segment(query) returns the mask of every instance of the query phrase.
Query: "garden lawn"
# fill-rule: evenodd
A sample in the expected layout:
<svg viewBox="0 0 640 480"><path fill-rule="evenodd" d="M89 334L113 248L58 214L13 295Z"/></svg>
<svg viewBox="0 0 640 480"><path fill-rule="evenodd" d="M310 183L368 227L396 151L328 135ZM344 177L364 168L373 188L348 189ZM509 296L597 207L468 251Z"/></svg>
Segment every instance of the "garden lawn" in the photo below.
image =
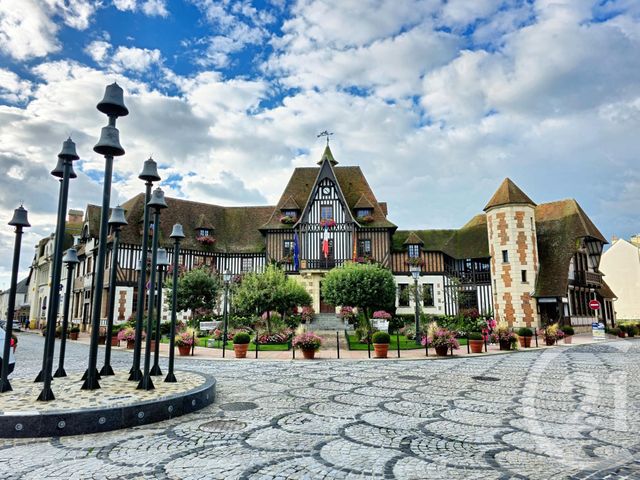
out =
<svg viewBox="0 0 640 480"><path fill-rule="evenodd" d="M401 350L424 349L424 346L415 344L415 340L411 339L412 340L407 339L404 335L397 335L393 334L395 335L390 335L391 339L389 347L389 350L397 349L397 340L399 336L400 348ZM355 334L348 334L349 342L351 350L367 350L367 343L359 343ZM467 345L466 339L462 338L463 339L458 339L461 347Z"/></svg>
<svg viewBox="0 0 640 480"><path fill-rule="evenodd" d="M286 344L259 344L259 351L289 351L289 344L285 343ZM196 344L196 346L203 347L207 347L207 341L208 341L211 337L198 337ZM214 347L208 347L209 348L222 349L222 340L216 340L214 343ZM248 346L248 351L256 351L256 345L252 342ZM227 350L233 350L233 342L228 340L227 345ZM163 337L160 343L169 343L168 338Z"/></svg>

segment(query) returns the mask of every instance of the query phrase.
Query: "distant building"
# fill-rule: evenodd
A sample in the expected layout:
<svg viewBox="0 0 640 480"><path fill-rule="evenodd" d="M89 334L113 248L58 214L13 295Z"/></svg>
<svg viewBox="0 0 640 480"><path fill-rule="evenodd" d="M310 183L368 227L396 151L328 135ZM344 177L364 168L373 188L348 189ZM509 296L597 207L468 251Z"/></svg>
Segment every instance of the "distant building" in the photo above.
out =
<svg viewBox="0 0 640 480"><path fill-rule="evenodd" d="M16 288L16 292L14 316L14 325L21 325L29 315L29 302L28 297L29 277L27 277L17 283ZM10 290L8 288L7 290L0 292L0 319L6 320L8 315L8 306L10 294Z"/></svg>
<svg viewBox="0 0 640 480"><path fill-rule="evenodd" d="M605 275L608 283L616 293L618 298L615 304L616 315L619 320L640 320L640 235L632 236L629 241L622 239L614 239L611 246L603 254L600 268Z"/></svg>

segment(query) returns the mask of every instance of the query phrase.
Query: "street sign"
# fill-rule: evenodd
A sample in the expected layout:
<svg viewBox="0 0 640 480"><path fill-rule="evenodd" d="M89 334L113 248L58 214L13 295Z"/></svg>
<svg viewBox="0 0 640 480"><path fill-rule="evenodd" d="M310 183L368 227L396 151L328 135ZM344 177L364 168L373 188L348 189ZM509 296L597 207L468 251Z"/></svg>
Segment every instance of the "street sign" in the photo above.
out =
<svg viewBox="0 0 640 480"><path fill-rule="evenodd" d="M593 340L604 340L606 339L605 334L605 327L603 323L595 322L593 323L592 324L592 336Z"/></svg>
<svg viewBox="0 0 640 480"><path fill-rule="evenodd" d="M593 310L598 310L602 307L601 306L599 301L594 299L589 302L589 308Z"/></svg>

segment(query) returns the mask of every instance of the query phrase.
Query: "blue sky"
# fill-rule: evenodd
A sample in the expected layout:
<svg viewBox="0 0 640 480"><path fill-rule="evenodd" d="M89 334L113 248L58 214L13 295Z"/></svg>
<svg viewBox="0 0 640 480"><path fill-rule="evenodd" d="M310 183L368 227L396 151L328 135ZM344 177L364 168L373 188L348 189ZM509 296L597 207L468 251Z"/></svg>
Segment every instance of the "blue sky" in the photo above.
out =
<svg viewBox="0 0 640 480"><path fill-rule="evenodd" d="M0 181L0 213L7 218L22 199L31 214L33 227L25 239L23 267L28 266L36 240L54 229L57 183L49 174L63 139L72 134L82 160L75 165L80 177L71 184L70 207L82 208L100 200L103 160L91 150L106 119L95 108L107 84L116 81L124 87L131 115L118 121L126 156L116 160L113 192L114 202L121 202L143 190L136 174L151 153L161 166L162 185L169 195L228 205L275 204L294 167L315 165L324 144L315 135L326 128L334 133L331 147L340 165L361 165L378 198L389 203L390 219L403 228L448 228L460 226L481 210L505 176L510 177L537 203L575 197L606 236L629 236L639 231L640 177L638 170L640 115L640 3L632 0L475 0L297 0L231 1L191 0L0 0L0 162L6 174ZM9 253L13 234L0 231L0 248ZM8 257L0 258L0 287L7 283Z"/></svg>

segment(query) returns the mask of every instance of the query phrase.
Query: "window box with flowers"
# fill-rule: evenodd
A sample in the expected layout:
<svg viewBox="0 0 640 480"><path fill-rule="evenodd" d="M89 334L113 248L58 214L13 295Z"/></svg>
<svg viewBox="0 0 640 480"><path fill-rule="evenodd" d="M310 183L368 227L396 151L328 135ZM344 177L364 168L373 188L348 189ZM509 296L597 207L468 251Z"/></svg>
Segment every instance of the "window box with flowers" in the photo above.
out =
<svg viewBox="0 0 640 480"><path fill-rule="evenodd" d="M364 256L359 256L355 258L355 263L367 264L371 264L376 262L376 260L370 255L362 255Z"/></svg>
<svg viewBox="0 0 640 480"><path fill-rule="evenodd" d="M282 265L289 265L293 264L293 255L287 255L283 257L278 263Z"/></svg>
<svg viewBox="0 0 640 480"><path fill-rule="evenodd" d="M214 237L208 236L197 236L196 239L201 245L208 246L214 245L216 241Z"/></svg>
<svg viewBox="0 0 640 480"><path fill-rule="evenodd" d="M356 221L361 224L368 224L373 222L374 221L374 217L371 215L367 215L363 216L360 216L356 217Z"/></svg>
<svg viewBox="0 0 640 480"><path fill-rule="evenodd" d="M420 267L424 266L424 261L422 258L418 257L410 257L406 260L405 264L411 267L412 266Z"/></svg>
<svg viewBox="0 0 640 480"><path fill-rule="evenodd" d="M320 222L320 226L323 228L331 228L336 226L336 224L335 220L331 219L321 219Z"/></svg>
<svg viewBox="0 0 640 480"><path fill-rule="evenodd" d="M296 223L297 221L297 217L292 216L288 215L282 215L279 220L282 224L288 225L292 225Z"/></svg>

